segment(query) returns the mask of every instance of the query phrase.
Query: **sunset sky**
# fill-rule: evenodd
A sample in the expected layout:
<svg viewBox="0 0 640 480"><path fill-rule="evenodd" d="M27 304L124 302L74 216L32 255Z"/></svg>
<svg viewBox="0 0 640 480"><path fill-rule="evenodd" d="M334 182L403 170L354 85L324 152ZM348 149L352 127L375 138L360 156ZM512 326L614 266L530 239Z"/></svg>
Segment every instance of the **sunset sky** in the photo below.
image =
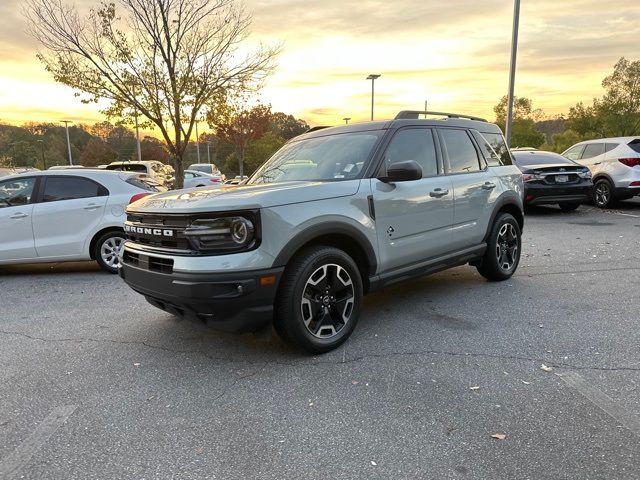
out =
<svg viewBox="0 0 640 480"><path fill-rule="evenodd" d="M342 117L352 117L354 121L369 119L370 82L364 79L370 73L383 74L376 84L376 118L392 118L401 109L421 109L427 99L431 110L460 112L494 118L492 108L507 91L513 0L320 0L245 0L245 6L253 15L251 42L283 42L284 50L279 58L277 72L266 84L261 98L276 110L294 114L313 125L342 123ZM516 95L529 97L549 116L564 112L578 101L588 101L602 93L601 82L621 55L634 60L639 58L640 1L617 2L615 8L600 0L522 0L522 7ZM21 0L0 0L0 121L14 123L29 121L57 121L65 117L77 122L90 123L103 119L95 105L82 105L69 88L55 84L35 57L37 46L26 34Z"/></svg>

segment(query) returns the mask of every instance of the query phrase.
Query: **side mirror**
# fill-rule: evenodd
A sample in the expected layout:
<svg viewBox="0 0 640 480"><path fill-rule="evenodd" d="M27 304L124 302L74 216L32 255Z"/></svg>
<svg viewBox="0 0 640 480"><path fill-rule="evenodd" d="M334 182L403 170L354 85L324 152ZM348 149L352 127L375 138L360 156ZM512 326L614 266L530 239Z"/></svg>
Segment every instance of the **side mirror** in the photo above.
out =
<svg viewBox="0 0 640 480"><path fill-rule="evenodd" d="M415 160L406 160L393 163L387 169L387 176L383 181L392 182L397 182L418 180L422 178L422 168Z"/></svg>

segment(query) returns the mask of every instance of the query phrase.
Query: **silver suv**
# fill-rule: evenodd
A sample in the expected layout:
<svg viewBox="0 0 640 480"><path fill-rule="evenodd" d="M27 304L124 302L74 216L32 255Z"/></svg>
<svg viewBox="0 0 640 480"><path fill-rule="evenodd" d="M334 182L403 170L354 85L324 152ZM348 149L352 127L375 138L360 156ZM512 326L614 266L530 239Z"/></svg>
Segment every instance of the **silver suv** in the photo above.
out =
<svg viewBox="0 0 640 480"><path fill-rule="evenodd" d="M572 146L562 154L566 157L590 168L593 178L593 200L597 207L604 208L611 207L616 201L628 199L640 194L640 137L619 137L585 141Z"/></svg>
<svg viewBox="0 0 640 480"><path fill-rule="evenodd" d="M351 335L360 314L363 296L389 284L469 263L489 280L504 280L512 276L519 264L523 223L522 176L511 157L498 127L475 117L437 113L438 119L418 119L424 112L401 112L394 120L327 128L316 128L288 142L242 186L185 190L152 195L128 206L125 229L129 237L121 252L121 277L154 306L177 315L192 318L224 331L248 331L272 324L283 339L312 353L333 350Z"/></svg>

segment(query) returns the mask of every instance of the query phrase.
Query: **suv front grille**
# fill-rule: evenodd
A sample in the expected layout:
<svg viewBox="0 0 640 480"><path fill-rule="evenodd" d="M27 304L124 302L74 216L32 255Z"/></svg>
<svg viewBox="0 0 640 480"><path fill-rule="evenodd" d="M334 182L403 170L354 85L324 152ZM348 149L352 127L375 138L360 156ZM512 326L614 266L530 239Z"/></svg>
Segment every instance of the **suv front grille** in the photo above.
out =
<svg viewBox="0 0 640 480"><path fill-rule="evenodd" d="M123 256L123 263L148 270L163 273L172 273L173 271L174 260L160 257L151 256L129 251L125 249Z"/></svg>
<svg viewBox="0 0 640 480"><path fill-rule="evenodd" d="M160 250L177 250L186 253L193 253L191 245L184 234L184 230L190 225L191 219L184 216L164 216L141 214L129 214L125 228L128 238L137 244L156 248Z"/></svg>

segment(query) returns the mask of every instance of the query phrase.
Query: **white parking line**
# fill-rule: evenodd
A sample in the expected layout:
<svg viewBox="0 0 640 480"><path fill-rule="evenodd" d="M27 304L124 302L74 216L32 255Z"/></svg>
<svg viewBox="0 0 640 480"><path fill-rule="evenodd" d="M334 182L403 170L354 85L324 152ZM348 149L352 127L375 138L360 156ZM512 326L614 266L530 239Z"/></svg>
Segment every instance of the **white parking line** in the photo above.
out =
<svg viewBox="0 0 640 480"><path fill-rule="evenodd" d="M632 413L616 404L611 398L601 391L587 383L584 378L574 372L568 372L562 374L561 378L570 386L575 389L595 405L617 421L622 426L638 436L640 436L640 419Z"/></svg>
<svg viewBox="0 0 640 480"><path fill-rule="evenodd" d="M74 404L55 408L42 422L10 455L0 462L0 479L7 479L13 478L30 460L33 455L41 448L60 426L62 426L77 407Z"/></svg>

